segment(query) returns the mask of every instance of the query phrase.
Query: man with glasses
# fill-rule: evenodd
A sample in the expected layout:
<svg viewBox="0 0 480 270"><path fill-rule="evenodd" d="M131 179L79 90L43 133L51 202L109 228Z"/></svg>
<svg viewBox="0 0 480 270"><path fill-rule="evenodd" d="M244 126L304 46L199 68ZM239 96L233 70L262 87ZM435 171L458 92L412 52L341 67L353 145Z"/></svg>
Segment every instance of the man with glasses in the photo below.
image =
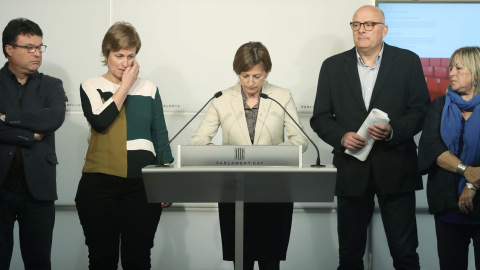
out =
<svg viewBox="0 0 480 270"><path fill-rule="evenodd" d="M375 204L374 199L376 194L390 251L395 269L419 269L419 259L416 249L418 245L415 210L415 191L423 188L421 176L417 172L417 160L416 145L413 138L421 129L430 100L419 57L410 51L387 45L382 41L388 31L383 12L375 6L363 6L356 11L350 24L352 30L355 47L325 60L321 66L313 115L310 121L312 129L317 133L319 137L334 148L333 164L337 167L337 179L336 186L339 250L340 264L338 269L364 269L363 259L367 240L367 230L373 214ZM387 125L375 124L368 128L369 135L375 142L366 160L362 161L343 152L347 149L355 151L366 147L366 139L356 133L373 108L380 109L388 114L390 121Z"/></svg>
<svg viewBox="0 0 480 270"><path fill-rule="evenodd" d="M57 198L56 187L56 168L57 162L54 133L62 124L65 118L66 98L62 83L60 80L38 72L46 47L42 42L43 33L37 24L27 19L21 18L10 21L4 30L2 38L3 52L8 61L0 71L0 270L9 269L13 247L13 234L14 222L18 220L20 247L25 269L51 269L50 257L55 216L54 202Z"/></svg>

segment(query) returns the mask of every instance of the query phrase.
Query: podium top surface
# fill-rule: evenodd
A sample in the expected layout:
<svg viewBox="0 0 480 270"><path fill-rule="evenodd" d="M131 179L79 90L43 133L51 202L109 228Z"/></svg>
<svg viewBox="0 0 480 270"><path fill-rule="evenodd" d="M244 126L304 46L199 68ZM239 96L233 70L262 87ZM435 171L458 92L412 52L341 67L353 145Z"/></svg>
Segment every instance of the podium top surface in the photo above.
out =
<svg viewBox="0 0 480 270"><path fill-rule="evenodd" d="M232 173L239 172L239 173L246 172L282 172L289 173L287 172L304 173L320 172L325 173L336 173L337 169L332 165L326 165L326 167L312 167L309 165L304 165L300 168L292 166L222 166L216 167L210 166L206 167L202 166L197 166L179 167L176 165L171 165L168 167L164 167L153 165L149 165L142 169L142 173L171 173L180 172L178 173L187 172L228 172Z"/></svg>

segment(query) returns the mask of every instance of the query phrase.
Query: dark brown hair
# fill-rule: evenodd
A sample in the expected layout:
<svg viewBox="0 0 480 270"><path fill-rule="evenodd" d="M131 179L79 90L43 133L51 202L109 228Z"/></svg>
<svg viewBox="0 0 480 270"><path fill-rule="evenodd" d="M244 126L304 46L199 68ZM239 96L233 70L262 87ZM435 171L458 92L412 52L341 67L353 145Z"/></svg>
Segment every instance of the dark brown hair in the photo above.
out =
<svg viewBox="0 0 480 270"><path fill-rule="evenodd" d="M246 72L254 67L259 64L263 64L265 72L269 73L271 69L272 64L269 53L266 47L260 42L249 42L242 45L237 51L234 58L233 65L233 69L238 76L242 72Z"/></svg>

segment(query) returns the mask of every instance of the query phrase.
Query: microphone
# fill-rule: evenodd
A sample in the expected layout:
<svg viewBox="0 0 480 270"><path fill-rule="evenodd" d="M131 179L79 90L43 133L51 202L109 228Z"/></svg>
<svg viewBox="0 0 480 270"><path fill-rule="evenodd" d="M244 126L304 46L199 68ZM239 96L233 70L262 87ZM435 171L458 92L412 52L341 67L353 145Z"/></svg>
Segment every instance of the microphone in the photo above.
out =
<svg viewBox="0 0 480 270"><path fill-rule="evenodd" d="M163 159L163 155L165 150L178 135L183 131L185 127L189 125L192 120L204 109L209 102L215 98L221 97L223 93L220 91L216 93L215 94L215 95L207 101L203 107L185 124L181 130L176 133L176 134L163 148L160 155L160 165L158 166L165 167L169 167L169 165L164 165Z"/></svg>
<svg viewBox="0 0 480 270"><path fill-rule="evenodd" d="M297 126L303 133L308 139L315 148L317 153L317 157L316 164L310 166L313 167L325 167L325 165L321 165L320 162L320 156L318 148L316 145L295 120L288 112L279 102L274 99L270 97L266 94L262 93L260 93L260 97L264 98L265 99L269 99L273 101L279 105L290 118Z"/></svg>

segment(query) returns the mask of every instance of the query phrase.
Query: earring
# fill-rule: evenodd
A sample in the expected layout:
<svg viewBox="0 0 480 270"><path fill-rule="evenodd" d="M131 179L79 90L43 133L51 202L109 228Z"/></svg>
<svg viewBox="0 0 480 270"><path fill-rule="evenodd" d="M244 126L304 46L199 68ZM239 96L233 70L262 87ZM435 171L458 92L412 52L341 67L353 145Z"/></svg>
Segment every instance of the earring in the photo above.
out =
<svg viewBox="0 0 480 270"><path fill-rule="evenodd" d="M478 84L479 83L475 82L474 86L477 86Z"/></svg>

